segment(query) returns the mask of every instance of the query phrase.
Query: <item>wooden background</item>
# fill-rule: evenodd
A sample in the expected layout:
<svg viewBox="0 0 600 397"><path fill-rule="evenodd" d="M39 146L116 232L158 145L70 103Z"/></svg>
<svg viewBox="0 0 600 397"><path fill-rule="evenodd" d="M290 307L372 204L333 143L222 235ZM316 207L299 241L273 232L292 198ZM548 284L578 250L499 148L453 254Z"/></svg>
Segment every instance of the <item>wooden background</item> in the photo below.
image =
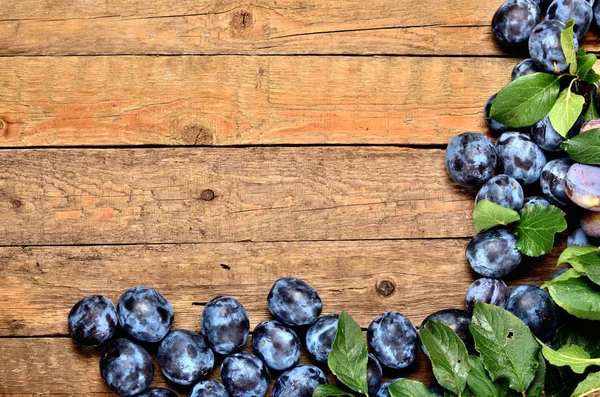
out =
<svg viewBox="0 0 600 397"><path fill-rule="evenodd" d="M326 313L348 310L365 328L378 313L396 309L418 324L433 310L462 306L465 289L475 279L464 260L464 249L473 232L470 218L474 194L452 185L443 168L444 147L455 134L468 130L486 132L481 110L487 98L509 81L510 71L517 61L501 51L491 37L489 23L501 0L427 1L365 0L0 0L0 358L0 395L108 393L98 374L98 358L93 350L77 348L67 336L66 317L73 303L87 294L105 294L116 301L123 289L141 284L160 289L176 308L175 326L198 330L203 303L220 294L235 295L249 310L252 326L267 318L266 295L273 281L282 276L299 276L319 289ZM555 256L526 262L508 284L539 283L553 273ZM423 356L412 370L390 374L428 381L433 377ZM600 49L598 37L592 34L583 45L592 50ZM158 370L155 384L166 384Z"/></svg>

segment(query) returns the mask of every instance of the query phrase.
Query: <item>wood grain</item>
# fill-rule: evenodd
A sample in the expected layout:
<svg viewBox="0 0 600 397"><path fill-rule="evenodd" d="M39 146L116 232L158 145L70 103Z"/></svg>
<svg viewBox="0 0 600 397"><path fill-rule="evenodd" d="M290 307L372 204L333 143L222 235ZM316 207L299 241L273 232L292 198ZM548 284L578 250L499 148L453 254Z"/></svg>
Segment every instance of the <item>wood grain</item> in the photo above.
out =
<svg viewBox="0 0 600 397"><path fill-rule="evenodd" d="M5 245L226 242L246 241L337 240L466 237L472 235L471 215L473 198L471 193L453 186L445 171L443 151L386 147L259 147L255 148L199 149L130 149L106 150L90 149L0 150L0 241Z"/></svg>
<svg viewBox="0 0 600 397"><path fill-rule="evenodd" d="M204 57L17 57L0 64L0 86L4 87L0 100L0 146L161 145L372 144L445 144L456 134L469 130L487 132L481 111L487 99L508 82L515 59L459 58L309 57L279 57L212 56Z"/></svg>
<svg viewBox="0 0 600 397"><path fill-rule="evenodd" d="M166 2L160 0L126 1L108 0L82 3L26 0L13 0L3 10L4 19L0 23L0 55L75 54L363 54L476 55L504 55L491 34L490 21L501 0L485 0L478 2L451 2L436 0L418 4L408 1L377 0L366 2L359 0L330 1L254 0L244 2L203 0L199 1L185 0ZM583 45L590 50L600 49L597 34L590 37Z"/></svg>

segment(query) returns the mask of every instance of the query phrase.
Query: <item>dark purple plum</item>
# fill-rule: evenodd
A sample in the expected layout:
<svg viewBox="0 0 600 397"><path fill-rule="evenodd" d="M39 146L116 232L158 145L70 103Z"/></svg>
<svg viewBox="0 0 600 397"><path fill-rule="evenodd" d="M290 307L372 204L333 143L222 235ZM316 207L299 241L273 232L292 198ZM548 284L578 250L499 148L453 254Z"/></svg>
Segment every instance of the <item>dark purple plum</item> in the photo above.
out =
<svg viewBox="0 0 600 397"><path fill-rule="evenodd" d="M387 367L394 369L400 369L405 368L414 362L417 357L419 345L419 340L417 331L415 327L408 318L396 312L386 312L375 319L370 325L367 332L367 339L371 350L380 363Z"/></svg>
<svg viewBox="0 0 600 397"><path fill-rule="evenodd" d="M556 304L552 299L547 290L542 289L535 285L522 285L513 289L510 294L507 303L507 310L509 311L528 325L533 333L542 341L548 341L554 333L558 325L558 312Z"/></svg>
<svg viewBox="0 0 600 397"><path fill-rule="evenodd" d="M547 207L551 205L549 201L545 198L541 196L532 196L527 198L526 198L524 202L523 208L530 206L540 206Z"/></svg>
<svg viewBox="0 0 600 397"><path fill-rule="evenodd" d="M556 153L564 151L560 146L565 140L552 126L548 116L546 116L531 127L531 135L535 143L544 150ZM569 138L576 135L581 127L584 119L580 117L568 133Z"/></svg>
<svg viewBox="0 0 600 397"><path fill-rule="evenodd" d="M375 397L377 393L380 389L382 384L382 378L383 374L382 372L382 368L377 358L372 354L368 354L367 375L368 391L370 397Z"/></svg>
<svg viewBox="0 0 600 397"><path fill-rule="evenodd" d="M178 397L177 393L171 390L166 388L159 387L157 388L152 388L143 393L138 396L140 397Z"/></svg>
<svg viewBox="0 0 600 397"><path fill-rule="evenodd" d="M582 228L578 228L569 234L568 239L568 244L567 242L568 247L579 246L588 246L592 245Z"/></svg>
<svg viewBox="0 0 600 397"><path fill-rule="evenodd" d="M596 26L600 28L600 1L595 1L592 6L593 14L593 19Z"/></svg>
<svg viewBox="0 0 600 397"><path fill-rule="evenodd" d="M104 296L95 295L85 297L75 304L71 310L68 317L68 329L71 336L78 345L96 347L102 345L109 341L115 333L118 323L116 308L112 301Z"/></svg>
<svg viewBox="0 0 600 397"><path fill-rule="evenodd" d="M144 348L124 338L120 338L112 341L106 345L100 359L100 370L102 379L108 388L116 394L120 396L134 396L146 391L152 382L154 373L154 365L151 357Z"/></svg>
<svg viewBox="0 0 600 397"><path fill-rule="evenodd" d="M511 176L523 185L530 185L538 181L543 168L546 164L546 158L543 152L536 143L532 141L531 137L527 133L510 131L503 134L496 143L496 148L499 161L504 170L504 174Z"/></svg>
<svg viewBox="0 0 600 397"><path fill-rule="evenodd" d="M529 39L529 49L530 55L536 65L541 71L549 73L561 73L566 71L568 67L561 45L560 36L565 27L565 23L555 20L546 20L535 27ZM578 42L575 36L573 42L576 50L578 50Z"/></svg>
<svg viewBox="0 0 600 397"><path fill-rule="evenodd" d="M593 17L592 5L586 0L554 0L549 6L547 10L546 17L547 20L557 20L565 24L571 19L575 20L574 32L578 40L581 40L588 31L591 25Z"/></svg>
<svg viewBox="0 0 600 397"><path fill-rule="evenodd" d="M471 284L466 293L465 298L465 308L467 312L472 313L476 302L481 302L498 306L504 308L506 307L506 302L509 293L507 285L501 279L481 278Z"/></svg>
<svg viewBox="0 0 600 397"><path fill-rule="evenodd" d="M249 353L235 353L224 360L221 367L221 376L224 386L232 397L264 397L270 384L270 374L265 364L257 357Z"/></svg>
<svg viewBox="0 0 600 397"><path fill-rule="evenodd" d="M492 31L498 42L502 45L508 47L518 47L526 44L535 26L541 22L542 18L542 12L538 5L532 1L528 0L508 0L500 6L494 15L492 21Z"/></svg>
<svg viewBox="0 0 600 397"><path fill-rule="evenodd" d="M572 202L585 209L595 211L600 211L600 167L582 164L573 164L570 168L565 179L565 191Z"/></svg>
<svg viewBox="0 0 600 397"><path fill-rule="evenodd" d="M451 140L447 147L445 160L448 173L451 178L461 186L468 188L477 188L490 179L494 174L497 162L497 155L493 144L488 138L480 134L471 132L467 132L456 136Z"/></svg>
<svg viewBox="0 0 600 397"><path fill-rule="evenodd" d="M600 239L600 212L592 211L588 211L582 215L580 225L586 236L593 239Z"/></svg>
<svg viewBox="0 0 600 397"><path fill-rule="evenodd" d="M383 384L376 395L376 397L391 397L390 393L389 392L388 387L394 383L403 379L405 378L398 378L386 382Z"/></svg>
<svg viewBox="0 0 600 397"><path fill-rule="evenodd" d="M157 291L153 289L141 286L137 286L126 290L121 296L118 302L117 307L118 317L120 326L128 335L141 342L158 342L164 338L169 331L173 323L174 317L173 308L167 299Z"/></svg>
<svg viewBox="0 0 600 397"><path fill-rule="evenodd" d="M437 382L429 387L430 391L436 395L438 397L444 397L445 393L444 394L444 390Z"/></svg>
<svg viewBox="0 0 600 397"><path fill-rule="evenodd" d="M471 268L477 273L485 277L492 278L499 278L508 274L516 268L521 262L522 256L516 245L517 241L516 237L508 229L491 229L477 234L469 243L466 250L466 257Z"/></svg>
<svg viewBox="0 0 600 397"><path fill-rule="evenodd" d="M194 386L190 393L188 397L230 397L226 389L222 384L212 380L208 380L199 383Z"/></svg>
<svg viewBox="0 0 600 397"><path fill-rule="evenodd" d="M302 280L296 278L286 277L276 281L269 293L268 298L268 307L271 313L276 320L290 327L297 327L310 325L314 323L322 312L322 302L318 294L314 288Z"/></svg>
<svg viewBox="0 0 600 397"><path fill-rule="evenodd" d="M572 203L565 190L564 182L569 169L574 162L574 161L568 158L559 158L549 162L544 166L540 180L540 184L545 197L553 204L564 209Z"/></svg>
<svg viewBox="0 0 600 397"><path fill-rule="evenodd" d="M269 368L275 371L285 371L297 365L299 361L301 350L301 343L298 337L294 331L280 323L274 320L268 320L260 323L255 327L252 339L252 345L257 356L262 359Z"/></svg>
<svg viewBox="0 0 600 397"><path fill-rule="evenodd" d="M217 353L223 355L228 355L240 351L246 342L249 334L249 318L245 309L242 304L232 297L225 296L221 296L213 299L206 304L202 313L201 324L202 333L211 348Z"/></svg>
<svg viewBox="0 0 600 397"><path fill-rule="evenodd" d="M509 130L509 127L497 121L490 118L490 111L493 104L497 95L496 93L489 98L484 107L484 116L486 123L491 131L496 134L500 134Z"/></svg>
<svg viewBox="0 0 600 397"><path fill-rule="evenodd" d="M206 343L203 336L193 331L185 330L174 330L167 335L160 345L158 351L158 363L163 373L168 380L177 384L185 386L190 386L195 384L205 377L212 371L214 364L214 355L212 351Z"/></svg>
<svg viewBox="0 0 600 397"><path fill-rule="evenodd" d="M274 385L272 395L274 397L311 397L315 389L320 385L328 384L328 379L324 372L320 369L312 365L299 365L282 374L277 380Z"/></svg>
<svg viewBox="0 0 600 397"><path fill-rule="evenodd" d="M534 62L531 58L528 58L523 60L516 64L512 71L511 75L511 79L514 80L522 76L526 75L541 72L537 67Z"/></svg>
<svg viewBox="0 0 600 397"><path fill-rule="evenodd" d="M507 175L502 174L494 177L484 184L479 191L476 197L475 204L476 204L481 200L488 200L496 204L518 211L523 207L524 201L524 194L521 185L513 178Z"/></svg>
<svg viewBox="0 0 600 397"><path fill-rule="evenodd" d="M308 330L306 336L306 347L313 359L320 363L326 363L336 335L338 322L338 314L329 314L318 319Z"/></svg>
<svg viewBox="0 0 600 397"><path fill-rule="evenodd" d="M452 329L463 342L469 351L474 351L474 340L469 328L471 321L471 314L466 311L458 309L444 309L431 314L424 319L421 325L421 329L426 328L429 321L440 321ZM423 351L428 354L426 350L423 345Z"/></svg>

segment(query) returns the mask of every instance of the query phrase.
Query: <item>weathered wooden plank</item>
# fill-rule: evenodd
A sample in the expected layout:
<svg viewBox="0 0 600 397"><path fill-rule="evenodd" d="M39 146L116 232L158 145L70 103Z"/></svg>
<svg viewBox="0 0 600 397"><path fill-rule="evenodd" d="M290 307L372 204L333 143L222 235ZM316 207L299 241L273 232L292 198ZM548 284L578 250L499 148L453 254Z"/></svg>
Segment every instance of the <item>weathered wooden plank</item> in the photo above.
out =
<svg viewBox="0 0 600 397"><path fill-rule="evenodd" d="M318 57L273 57L220 56L212 57L17 57L0 64L0 146L141 145L145 144L178 145L313 144L347 143L374 144L445 144L455 135L466 130L487 131L482 114L483 105L487 99L509 81L515 59L461 58Z"/></svg>
<svg viewBox="0 0 600 397"><path fill-rule="evenodd" d="M0 396L7 395L60 395L64 394L73 395L111 395L101 380L98 367L98 354L92 349L78 348L69 338L40 338L26 339L16 338L4 339L0 338L0 354L3 358L0 362ZM409 369L393 374L408 377L428 383L432 382L433 378L429 362L422 352L414 365ZM155 361L155 378L152 386L172 387L163 376ZM300 362L307 363L313 363L304 352ZM214 379L219 379L218 368L210 376ZM186 388L178 390L184 396ZM248 343L246 350L251 350ZM271 395L270 390L267 395Z"/></svg>
<svg viewBox="0 0 600 397"><path fill-rule="evenodd" d="M464 237L473 235L471 222L472 194L453 185L445 172L444 151L387 147L257 147L253 148L191 149L72 149L0 150L0 241L5 245L152 243L319 240L378 239L449 237Z"/></svg>
<svg viewBox="0 0 600 397"><path fill-rule="evenodd" d="M273 282L280 277L295 276L306 280L318 290L324 303L324 313L334 313L348 310L364 328L380 313L391 310L402 312L418 325L429 314L437 310L462 307L465 291L475 277L469 270L463 255L467 240L407 240L403 241L372 241L289 243L254 243L132 246L54 247L0 248L0 336L66 335L66 318L70 309L81 297L92 294L103 294L116 301L124 290L136 285L145 285L159 289L172 303L176 312L175 327L194 329L198 327L204 303L218 295L230 295L238 298L250 313L252 327L269 316L266 304L266 298ZM518 279L509 283L541 283L549 278L555 270L555 255L542 260L523 263Z"/></svg>
<svg viewBox="0 0 600 397"><path fill-rule="evenodd" d="M498 0L486 0L476 3L435 0L424 3L377 0L366 2L355 0L328 2L301 2L293 0L254 0L245 2L185 0L167 3L159 0L141 1L126 1L107 0L85 5L47 1L24 0L15 2L3 10L4 20L0 22L0 55L28 54L322 54L396 54L503 55L493 39L489 25L495 10L502 2ZM594 35L583 45L598 50L598 37Z"/></svg>

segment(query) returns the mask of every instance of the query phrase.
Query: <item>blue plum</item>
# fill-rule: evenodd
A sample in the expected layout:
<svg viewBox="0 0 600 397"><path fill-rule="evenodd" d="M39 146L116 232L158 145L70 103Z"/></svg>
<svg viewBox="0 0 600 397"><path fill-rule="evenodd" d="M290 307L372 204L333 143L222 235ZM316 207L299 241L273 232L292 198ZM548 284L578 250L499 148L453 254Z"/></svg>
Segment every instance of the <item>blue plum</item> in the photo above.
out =
<svg viewBox="0 0 600 397"><path fill-rule="evenodd" d="M437 382L429 387L430 391L436 395L438 397L444 397L445 393L444 394L444 390Z"/></svg>
<svg viewBox="0 0 600 397"><path fill-rule="evenodd" d="M542 12L537 4L529 0L508 0L500 6L494 15L492 21L492 32L500 44L507 47L518 47L526 44L533 30L542 20Z"/></svg>
<svg viewBox="0 0 600 397"><path fill-rule="evenodd" d="M521 132L510 131L502 134L496 143L496 148L499 161L504 170L504 174L508 175L514 178L523 185L530 185L539 180L543 168L546 164L546 158L543 152L538 145L534 142L528 134Z"/></svg>
<svg viewBox="0 0 600 397"><path fill-rule="evenodd" d="M261 397L265 396L271 380L269 372L265 364L259 358L252 354L248 353L236 353L227 357L223 362L221 368L221 376L224 386L232 397Z"/></svg>
<svg viewBox="0 0 600 397"><path fill-rule="evenodd" d="M571 202L565 190L564 183L565 179L570 167L574 164L574 161L568 158L559 158L549 162L544 166L540 180L540 184L545 197L553 204L559 207L564 208L568 207Z"/></svg>
<svg viewBox="0 0 600 397"><path fill-rule="evenodd" d="M483 135L471 132L467 132L456 136L451 140L447 147L445 161L447 170L450 177L461 186L468 188L477 188L491 178L494 174L497 163L497 155L495 147L489 139Z"/></svg>
<svg viewBox="0 0 600 397"><path fill-rule="evenodd" d="M282 324L274 320L260 322L255 328L253 333L252 344L257 356L263 360L270 369L277 371L285 371L297 365L300 357L301 347L301 343L295 332Z"/></svg>
<svg viewBox="0 0 600 397"><path fill-rule="evenodd" d="M85 297L76 303L71 310L68 317L68 329L71 336L79 345L96 347L104 344L112 338L117 328L118 320L115 306L111 300L103 296L95 295Z"/></svg>
<svg viewBox="0 0 600 397"><path fill-rule="evenodd" d="M578 40L582 39L588 31L591 25L593 17L592 5L586 0L554 0L549 6L547 10L546 17L547 20L557 20L565 24L571 19L575 21L574 32Z"/></svg>
<svg viewBox="0 0 600 397"><path fill-rule="evenodd" d="M209 381L204 381L197 384L193 387L188 397L229 397L229 394L226 389L222 384L215 381L207 380Z"/></svg>
<svg viewBox="0 0 600 397"><path fill-rule="evenodd" d="M562 152L563 150L560 145L566 140L553 128L548 116L546 116L531 127L531 135L535 143L544 150L555 153ZM584 118L580 117L573 126L568 133L568 136L571 137L577 134L582 126Z"/></svg>
<svg viewBox="0 0 600 397"><path fill-rule="evenodd" d="M417 357L419 345L418 333L415 327L408 318L396 312L386 312L376 318L368 327L367 336L368 343L372 351L381 364L392 369L400 369L405 368L414 362Z"/></svg>
<svg viewBox="0 0 600 397"><path fill-rule="evenodd" d="M479 191L476 197L475 203L477 204L480 200L488 200L496 204L518 211L523 207L524 201L524 194L521 185L513 178L507 175L502 174L494 177L484 184Z"/></svg>
<svg viewBox="0 0 600 397"><path fill-rule="evenodd" d="M214 364L214 355L212 351L206 343L203 336L195 332L187 330L174 330L167 335L160 345L158 351L158 362L161 369L166 378L172 382L185 386L190 386L195 384L205 377L212 371Z"/></svg>
<svg viewBox="0 0 600 397"><path fill-rule="evenodd" d="M309 353L315 360L321 363L326 363L337 331L338 319L338 314L329 314L318 319L309 329L306 335L306 346Z"/></svg>
<svg viewBox="0 0 600 397"><path fill-rule="evenodd" d="M315 389L320 385L328 384L328 379L324 372L320 369L312 365L299 365L282 374L277 380L274 385L272 395L274 397L311 397Z"/></svg>
<svg viewBox="0 0 600 397"><path fill-rule="evenodd" d="M426 328L428 321L434 320L435 321L439 321L451 328L464 343L469 351L474 351L474 340L469 328L471 321L471 314L463 310L457 309L445 309L433 313L426 317L421 324L421 329ZM423 351L427 354L426 350L423 345Z"/></svg>
<svg viewBox="0 0 600 397"><path fill-rule="evenodd" d="M220 296L213 299L206 304L202 313L201 324L202 333L206 339L210 347L217 353L223 355L228 355L241 350L247 340L250 331L249 318L245 308L236 299L226 296Z"/></svg>
<svg viewBox="0 0 600 397"><path fill-rule="evenodd" d="M120 338L112 341L106 345L100 359L100 370L102 378L107 387L119 396L135 396L146 390L152 382L154 373L154 365L151 357L144 348L124 338Z"/></svg>
<svg viewBox="0 0 600 397"><path fill-rule="evenodd" d="M592 245L582 228L578 228L569 234L568 239L568 244L567 242L568 247L579 246L588 246Z"/></svg>
<svg viewBox="0 0 600 397"><path fill-rule="evenodd" d="M367 378L369 397L375 397L377 393L380 389L382 384L382 378L383 374L382 372L382 368L378 360L371 352L368 356L367 371Z"/></svg>
<svg viewBox="0 0 600 397"><path fill-rule="evenodd" d="M396 379L390 380L384 383L381 387L376 395L376 397L391 397L391 396L388 389L389 386L398 381L403 379L405 378L398 378Z"/></svg>
<svg viewBox="0 0 600 397"><path fill-rule="evenodd" d="M491 229L477 234L469 243L466 250L466 257L471 268L477 273L485 277L492 278L499 278L508 274L516 268L521 262L522 256L516 245L517 239L508 229Z"/></svg>
<svg viewBox="0 0 600 397"><path fill-rule="evenodd" d="M511 75L511 79L514 80L522 76L539 72L541 71L537 67L534 62L531 58L528 58L523 60L516 64L512 71Z"/></svg>
<svg viewBox="0 0 600 397"><path fill-rule="evenodd" d="M546 20L535 27L529 39L529 48L530 56L541 71L549 73L561 73L566 71L569 65L567 62L561 46L560 36L565 27L565 23L555 20ZM573 42L576 50L578 50L578 42L575 36Z"/></svg>
<svg viewBox="0 0 600 397"><path fill-rule="evenodd" d="M582 215L580 223L581 227L585 234L587 236L592 239L600 239L600 212L596 211L587 211Z"/></svg>
<svg viewBox="0 0 600 397"><path fill-rule="evenodd" d="M532 206L540 206L547 207L551 205L549 201L545 198L541 196L532 196L525 199L523 207Z"/></svg>
<svg viewBox="0 0 600 397"><path fill-rule="evenodd" d="M480 278L471 284L466 293L465 298L465 308L469 313L473 312L476 302L481 302L494 305L505 308L509 292L506 283L500 279L484 278Z"/></svg>
<svg viewBox="0 0 600 397"><path fill-rule="evenodd" d="M559 313L556 305L547 291L535 285L522 285L513 289L510 294L507 303L507 310L527 324L535 335L544 342L549 340L554 333L558 325Z"/></svg>
<svg viewBox="0 0 600 397"><path fill-rule="evenodd" d="M178 397L177 393L171 390L166 388L159 387L157 388L152 388L143 393L138 396L140 397Z"/></svg>
<svg viewBox="0 0 600 397"><path fill-rule="evenodd" d="M565 191L572 202L585 209L595 211L600 211L600 167L582 164L573 164L570 168L565 179Z"/></svg>
<svg viewBox="0 0 600 397"><path fill-rule="evenodd" d="M592 6L593 14L593 19L597 28L598 26L600 29L600 1L595 1Z"/></svg>
<svg viewBox="0 0 600 397"><path fill-rule="evenodd" d="M156 290L141 286L127 289L121 296L117 305L119 324L126 333L135 339L142 342L157 342L163 339L171 328L174 318L174 313L171 305L167 299Z"/></svg>
<svg viewBox="0 0 600 397"><path fill-rule="evenodd" d="M268 308L275 319L284 324L291 327L307 326L313 324L322 312L322 302L316 290L307 283L302 280L296 278L286 277L276 281L269 293L268 298Z"/></svg>
<svg viewBox="0 0 600 397"><path fill-rule="evenodd" d="M489 98L484 107L484 116L486 123L491 131L497 134L500 134L509 130L509 127L497 121L490 118L490 114L491 108L497 95L496 93Z"/></svg>

